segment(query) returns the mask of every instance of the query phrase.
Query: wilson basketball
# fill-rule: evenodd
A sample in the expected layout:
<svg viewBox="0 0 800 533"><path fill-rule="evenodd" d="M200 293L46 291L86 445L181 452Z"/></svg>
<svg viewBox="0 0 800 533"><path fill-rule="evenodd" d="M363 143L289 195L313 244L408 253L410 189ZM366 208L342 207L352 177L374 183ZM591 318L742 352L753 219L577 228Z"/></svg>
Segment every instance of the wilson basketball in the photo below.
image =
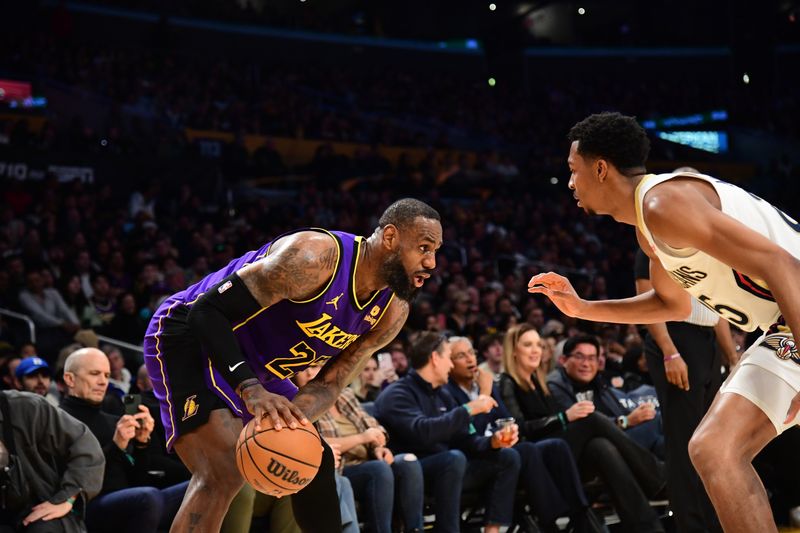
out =
<svg viewBox="0 0 800 533"><path fill-rule="evenodd" d="M322 446L320 438L313 425L301 426L296 429L284 428L280 431L274 431L271 420L264 418L261 423L261 431L256 432L254 419L244 426L236 446L236 462L239 470L246 481L255 489L266 494L279 497L293 494L304 488L317 474L322 459Z"/></svg>

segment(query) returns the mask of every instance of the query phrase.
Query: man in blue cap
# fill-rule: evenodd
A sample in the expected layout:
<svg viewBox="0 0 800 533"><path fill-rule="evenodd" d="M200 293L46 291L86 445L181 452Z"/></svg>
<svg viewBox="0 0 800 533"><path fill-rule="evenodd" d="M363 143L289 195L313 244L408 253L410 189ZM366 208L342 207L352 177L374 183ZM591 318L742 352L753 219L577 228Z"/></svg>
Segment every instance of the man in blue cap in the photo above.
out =
<svg viewBox="0 0 800 533"><path fill-rule="evenodd" d="M23 359L20 363L15 372L19 390L36 394L45 397L49 403L58 407L58 399L53 396L50 392L51 378L51 371L49 366L46 361L38 357L34 356Z"/></svg>

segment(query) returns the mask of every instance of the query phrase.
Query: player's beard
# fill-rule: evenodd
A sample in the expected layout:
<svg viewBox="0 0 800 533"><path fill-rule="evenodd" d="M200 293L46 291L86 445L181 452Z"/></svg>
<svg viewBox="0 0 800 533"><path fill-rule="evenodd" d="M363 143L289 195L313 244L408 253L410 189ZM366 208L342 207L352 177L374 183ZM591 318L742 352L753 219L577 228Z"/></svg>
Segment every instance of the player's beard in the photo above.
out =
<svg viewBox="0 0 800 533"><path fill-rule="evenodd" d="M399 252L396 252L383 263L382 268L382 275L389 288L401 299L408 302L412 302L419 290L414 284L412 279L406 271L401 261Z"/></svg>

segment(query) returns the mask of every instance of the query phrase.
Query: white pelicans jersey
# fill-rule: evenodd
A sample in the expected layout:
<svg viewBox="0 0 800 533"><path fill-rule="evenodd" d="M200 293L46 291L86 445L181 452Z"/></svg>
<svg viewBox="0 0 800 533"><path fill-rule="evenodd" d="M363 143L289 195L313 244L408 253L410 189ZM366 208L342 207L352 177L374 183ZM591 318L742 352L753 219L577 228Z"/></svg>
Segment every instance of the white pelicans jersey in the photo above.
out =
<svg viewBox="0 0 800 533"><path fill-rule="evenodd" d="M645 176L636 189L637 226L671 277L702 303L728 321L746 331L752 331L759 328L765 331L778 321L780 314L778 306L769 288L763 280L753 279L699 250L690 248L675 249L653 237L642 217L644 197L649 190L659 184L676 177L688 177L709 182L719 195L722 212L768 238L796 257L800 259L800 224L771 204L732 184L701 174L682 172L678 173ZM786 280L787 283L798 283L800 280ZM739 250L745 255L749 250Z"/></svg>

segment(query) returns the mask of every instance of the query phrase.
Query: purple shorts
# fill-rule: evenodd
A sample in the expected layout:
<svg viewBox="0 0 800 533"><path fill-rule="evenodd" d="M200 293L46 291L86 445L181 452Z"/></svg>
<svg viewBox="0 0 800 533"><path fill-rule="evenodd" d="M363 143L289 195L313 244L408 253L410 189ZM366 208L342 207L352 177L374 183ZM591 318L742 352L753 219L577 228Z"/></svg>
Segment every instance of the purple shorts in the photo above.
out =
<svg viewBox="0 0 800 533"><path fill-rule="evenodd" d="M179 436L206 423L210 413L213 409L228 408L246 424L252 417L242 401L214 367L195 336L188 330L187 319L190 308L180 299L170 297L162 303L150 321L144 340L144 360L153 385L155 395L159 401L161 417L165 430L166 447L170 451ZM274 379L262 383L268 391L293 399L297 392L296 386L288 379Z"/></svg>

